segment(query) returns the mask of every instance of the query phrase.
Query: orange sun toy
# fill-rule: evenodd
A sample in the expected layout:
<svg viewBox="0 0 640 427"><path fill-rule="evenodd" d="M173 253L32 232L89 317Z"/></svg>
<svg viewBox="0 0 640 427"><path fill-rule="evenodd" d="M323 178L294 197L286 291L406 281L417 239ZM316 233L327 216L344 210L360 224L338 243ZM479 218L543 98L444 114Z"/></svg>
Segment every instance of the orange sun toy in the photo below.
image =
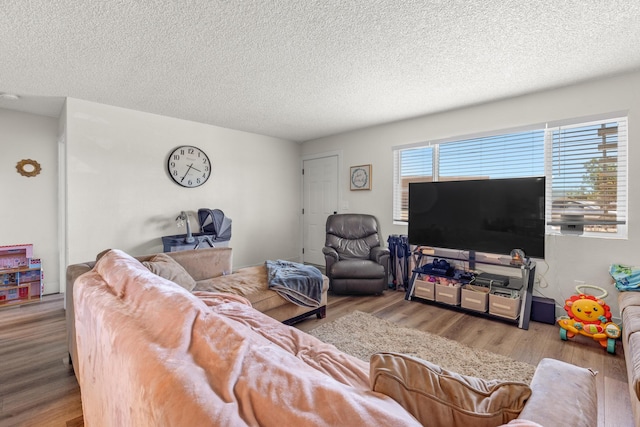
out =
<svg viewBox="0 0 640 427"><path fill-rule="evenodd" d="M582 293L572 296L568 299L566 299L564 308L569 316L563 316L558 319L558 323L560 327L560 336L563 341L573 337L578 334L590 337L597 341L611 354L615 354L615 342L621 335L621 329L617 324L611 321L611 315L610 308L603 300L608 294L606 290L592 285L582 285L575 288L579 293L581 288L585 287L596 288L604 293L598 297Z"/></svg>

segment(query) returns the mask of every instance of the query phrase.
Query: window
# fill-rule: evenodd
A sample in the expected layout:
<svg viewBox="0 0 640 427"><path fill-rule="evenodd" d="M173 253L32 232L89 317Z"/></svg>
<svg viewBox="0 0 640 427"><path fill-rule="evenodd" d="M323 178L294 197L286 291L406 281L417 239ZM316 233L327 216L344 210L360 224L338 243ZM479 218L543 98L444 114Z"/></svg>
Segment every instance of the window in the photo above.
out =
<svg viewBox="0 0 640 427"><path fill-rule="evenodd" d="M408 183L413 182L508 178L539 176L544 176L544 130L533 130L474 138L459 141L441 142L408 148L394 149L394 221L406 222L408 218ZM516 145L519 150L513 150Z"/></svg>
<svg viewBox="0 0 640 427"><path fill-rule="evenodd" d="M408 222L408 185L412 182L430 182L434 180L433 175L433 148L428 146L398 150L394 150L394 183L393 188L394 200L393 221Z"/></svg>
<svg viewBox="0 0 640 427"><path fill-rule="evenodd" d="M546 211L547 231L551 233L564 232L577 232L604 233L613 237L626 237L627 186L626 182L627 170L627 121L624 117L616 119L549 128L546 135L548 148L546 161L547 177L547 204Z"/></svg>
<svg viewBox="0 0 640 427"><path fill-rule="evenodd" d="M406 222L408 218L408 183L415 182L472 179L489 179L546 176L547 192L546 220L548 233L564 233L582 229L586 232L599 235L626 237L626 224L627 164L626 155L627 146L626 117L550 127L540 125L524 130L512 131L465 139L430 142L394 148L394 179L393 216L395 222Z"/></svg>

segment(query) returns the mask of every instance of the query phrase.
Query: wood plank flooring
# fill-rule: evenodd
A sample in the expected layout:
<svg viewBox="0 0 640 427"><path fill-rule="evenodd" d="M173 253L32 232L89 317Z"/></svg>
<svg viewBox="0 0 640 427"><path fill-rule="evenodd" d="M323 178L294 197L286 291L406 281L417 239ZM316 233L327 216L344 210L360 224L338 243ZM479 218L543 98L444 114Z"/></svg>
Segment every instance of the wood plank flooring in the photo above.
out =
<svg viewBox="0 0 640 427"><path fill-rule="evenodd" d="M598 427L612 427L633 426L633 419L630 406L628 385L622 343L618 342L615 355L608 354L599 344L590 339L581 336L569 341L562 341L559 336L559 326L530 322L529 330L518 329L515 325L451 310L437 306L414 301L405 301L403 292L388 291L378 297L340 296L330 295L326 319L310 318L296 325L299 329L307 331L355 310L367 312L381 318L396 322L403 326L429 332L457 341L470 347L479 348L504 355L520 361L536 365L543 357L550 357L597 370L598 416Z"/></svg>
<svg viewBox="0 0 640 427"><path fill-rule="evenodd" d="M387 291L383 296L358 297L330 295L326 319L308 318L295 326L306 331L356 310L360 310L405 326L441 335L471 347L481 348L536 365L542 357L552 357L599 371L598 377L599 427L624 427L633 426L622 346L618 344L615 355L609 355L596 343L582 336L566 342L560 340L557 326L531 322L529 331L520 330L513 325L470 315L418 302L406 301L402 292ZM66 335L62 295L46 296L42 302L12 307L0 308L0 354L0 426L77 426L82 413L80 391L71 367L67 363Z"/></svg>
<svg viewBox="0 0 640 427"><path fill-rule="evenodd" d="M82 414L80 390L74 374L68 363L66 338L65 315L62 293L45 297L42 301L16 306L0 308L0 410L0 426L66 426L66 422Z"/></svg>

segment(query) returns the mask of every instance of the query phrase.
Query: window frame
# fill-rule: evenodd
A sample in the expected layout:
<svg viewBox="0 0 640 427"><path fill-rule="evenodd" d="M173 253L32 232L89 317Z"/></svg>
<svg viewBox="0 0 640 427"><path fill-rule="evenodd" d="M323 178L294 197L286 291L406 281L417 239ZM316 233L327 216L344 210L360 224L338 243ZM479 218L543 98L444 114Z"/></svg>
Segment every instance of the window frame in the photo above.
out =
<svg viewBox="0 0 640 427"><path fill-rule="evenodd" d="M628 186L629 182L628 171L628 118L626 114L615 117L611 115L600 117L594 117L562 123L556 123L552 126L547 126L545 133L545 173L547 186L545 208L545 235L564 235L577 234L584 237L618 239L628 239L628 233L629 204L628 195ZM617 122L622 131L618 133L616 152L616 171L618 175L617 180L616 202L617 208L616 221L619 221L614 232L602 231L591 231L587 230L575 232L564 230L553 219L552 205L554 200L552 196L553 188L553 155L554 131L564 131L606 124L611 122ZM622 173L624 179L619 179ZM598 225L605 225L604 221Z"/></svg>
<svg viewBox="0 0 640 427"><path fill-rule="evenodd" d="M458 143L480 139L532 131L544 131L543 154L543 174L547 180L547 195L545 203L545 235L563 235L567 232L549 224L552 200L550 196L552 187L552 178L548 163L552 148L553 132L559 128L567 128L606 123L613 121L624 122L625 132L623 136L618 138L618 152L622 154L618 156L617 164L618 180L618 195L624 195L624 204L617 209L620 214L617 218L624 218L624 224L618 224L616 232L592 231L584 231L580 236L587 237L618 239L624 239L628 238L629 203L628 198L628 131L628 112L617 112L606 114L531 125L528 126L481 133L402 145L392 147L393 155L393 177L392 216L394 225L407 225L408 221L401 219L402 207L402 154L405 150L430 147L433 151L432 166L432 181L440 181L438 165L441 145L452 143ZM516 175L520 176L542 176L540 175ZM618 167L619 163L623 167Z"/></svg>

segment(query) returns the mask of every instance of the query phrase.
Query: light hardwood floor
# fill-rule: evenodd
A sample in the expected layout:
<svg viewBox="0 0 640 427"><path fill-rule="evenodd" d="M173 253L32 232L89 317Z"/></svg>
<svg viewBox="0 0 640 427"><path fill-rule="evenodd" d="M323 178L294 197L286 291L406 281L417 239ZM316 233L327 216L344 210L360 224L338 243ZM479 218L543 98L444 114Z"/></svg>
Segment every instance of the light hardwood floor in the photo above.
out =
<svg viewBox="0 0 640 427"><path fill-rule="evenodd" d="M402 292L388 291L382 296L330 296L326 319L309 318L295 325L305 332L357 309L405 326L441 335L469 346L484 349L536 365L542 357L551 357L597 370L599 413L598 427L623 427L633 425L630 407L622 346L618 344L615 355L610 355L595 342L583 337L565 342L560 340L558 326L532 322L528 331L521 330L513 325L474 316L418 302L405 301ZM42 302L13 307L0 308L0 358L2 367L0 371L0 426L60 426L75 425L82 413L79 388L72 370L67 363L66 335L62 295L46 296Z"/></svg>
<svg viewBox="0 0 640 427"><path fill-rule="evenodd" d="M45 297L42 301L23 305L0 308L0 426L66 426L67 421L76 418L82 414L79 385L71 368L67 363L67 352L65 318L65 312L63 308L63 295L58 294Z"/></svg>

